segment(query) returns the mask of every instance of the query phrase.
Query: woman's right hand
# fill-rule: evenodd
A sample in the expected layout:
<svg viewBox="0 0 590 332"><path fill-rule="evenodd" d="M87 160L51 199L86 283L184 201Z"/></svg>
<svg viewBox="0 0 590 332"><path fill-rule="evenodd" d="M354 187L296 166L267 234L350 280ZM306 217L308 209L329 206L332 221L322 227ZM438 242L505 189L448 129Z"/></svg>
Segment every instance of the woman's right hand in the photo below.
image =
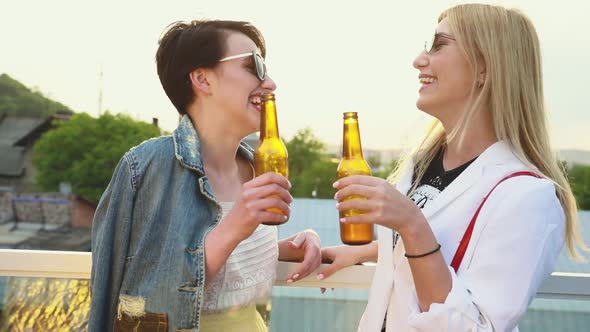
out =
<svg viewBox="0 0 590 332"><path fill-rule="evenodd" d="M364 262L364 258L366 257L367 249L365 246L355 246L342 245L336 246L322 248L322 262L327 262L331 264L327 267L320 270L317 276L318 281L329 277L339 270L354 265Z"/></svg>
<svg viewBox="0 0 590 332"><path fill-rule="evenodd" d="M224 221L229 228L235 238L240 241L247 238L255 231L259 224L266 222L274 222L286 220L290 214L290 208L289 206L293 199L289 192L291 185L289 181L282 175L275 173L265 173L243 184L239 197ZM265 211L270 208L277 208L281 210L283 214Z"/></svg>
<svg viewBox="0 0 590 332"><path fill-rule="evenodd" d="M361 263L364 256L363 251L361 247L344 245L336 246L322 248L322 263L331 263L328 267L321 269L317 275L317 280L322 280L329 277L339 270L354 265ZM323 294L327 288L319 288Z"/></svg>

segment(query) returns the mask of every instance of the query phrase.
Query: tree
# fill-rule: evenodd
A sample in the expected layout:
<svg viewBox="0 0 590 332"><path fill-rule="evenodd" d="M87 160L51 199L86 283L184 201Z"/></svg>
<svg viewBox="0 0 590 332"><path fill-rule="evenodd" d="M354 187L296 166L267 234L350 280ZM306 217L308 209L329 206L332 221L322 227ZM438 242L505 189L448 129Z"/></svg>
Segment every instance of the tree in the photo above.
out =
<svg viewBox="0 0 590 332"><path fill-rule="evenodd" d="M576 199L579 209L586 210L590 210L590 166L577 165L573 165L569 171L568 176L571 187Z"/></svg>
<svg viewBox="0 0 590 332"><path fill-rule="evenodd" d="M336 168L337 170L338 161L324 155L320 158L309 162L309 166L298 176L291 178L292 187L291 194L295 197L331 198L333 198L336 191L331 185L336 181L337 177Z"/></svg>
<svg viewBox="0 0 590 332"><path fill-rule="evenodd" d="M296 133L292 139L285 144L288 151L289 159L289 170L290 176L295 177L301 175L304 170L314 161L319 159L323 155L324 145L319 139L314 136L312 130L309 128L304 128Z"/></svg>
<svg viewBox="0 0 590 332"><path fill-rule="evenodd" d="M120 114L114 115L107 112L97 119L85 113L75 114L70 121L57 124L57 128L49 131L40 138L34 146L33 159L34 164L38 171L37 182L42 190L53 191L57 190L60 182L69 182L74 193L93 203L97 203L110 180L113 171L119 160L127 150L147 139L161 134L159 128L147 123L136 121L125 115Z"/></svg>
<svg viewBox="0 0 590 332"><path fill-rule="evenodd" d="M324 143L314 136L310 128L304 128L296 133L292 139L286 142L286 146L289 154L289 169L290 181L292 184L291 194L296 197L333 198L335 191L332 185L336 178L336 169L338 164L338 160L336 160L324 152Z"/></svg>
<svg viewBox="0 0 590 332"><path fill-rule="evenodd" d="M31 90L16 80L5 74L0 74L0 114L6 114L22 116L26 116L45 117L54 114L58 112L72 114L72 110L62 104L47 98L37 91Z"/></svg>

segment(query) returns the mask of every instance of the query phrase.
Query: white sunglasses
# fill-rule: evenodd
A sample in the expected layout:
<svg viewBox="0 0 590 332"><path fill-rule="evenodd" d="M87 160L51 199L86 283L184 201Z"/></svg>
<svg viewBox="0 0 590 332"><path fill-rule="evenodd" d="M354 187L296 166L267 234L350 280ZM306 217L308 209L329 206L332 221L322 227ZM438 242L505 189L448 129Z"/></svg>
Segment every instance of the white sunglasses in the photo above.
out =
<svg viewBox="0 0 590 332"><path fill-rule="evenodd" d="M248 57L251 56L254 58L255 67L257 76L260 81L264 81L266 74L266 66L264 60L262 56L257 50L246 53L244 53L226 57L219 60L219 62L223 62L235 59Z"/></svg>

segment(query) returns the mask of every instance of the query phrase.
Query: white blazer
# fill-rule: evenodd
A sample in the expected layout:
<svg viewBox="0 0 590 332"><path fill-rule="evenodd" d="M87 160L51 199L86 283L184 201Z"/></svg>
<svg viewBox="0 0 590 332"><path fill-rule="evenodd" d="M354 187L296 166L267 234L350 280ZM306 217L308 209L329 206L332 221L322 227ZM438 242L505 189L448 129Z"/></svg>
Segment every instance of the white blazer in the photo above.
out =
<svg viewBox="0 0 590 332"><path fill-rule="evenodd" d="M408 261L404 256L403 238L392 251L392 229L377 226L379 248L377 265L369 295L369 300L357 331L366 332L380 331L387 310L386 331L518 331L517 324L535 295L542 282L550 275L564 243L565 217L552 181L526 176L521 176L507 180L497 187L484 205L477 219L470 243L457 273L449 266L452 277L452 289L443 304L432 304L428 312L420 312L414 284ZM468 224L483 198L500 179L516 171L529 170L515 155L505 141L499 141L488 148L422 211L442 247L441 252L449 265ZM396 187L401 193L407 193L411 185L413 165L409 165Z"/></svg>

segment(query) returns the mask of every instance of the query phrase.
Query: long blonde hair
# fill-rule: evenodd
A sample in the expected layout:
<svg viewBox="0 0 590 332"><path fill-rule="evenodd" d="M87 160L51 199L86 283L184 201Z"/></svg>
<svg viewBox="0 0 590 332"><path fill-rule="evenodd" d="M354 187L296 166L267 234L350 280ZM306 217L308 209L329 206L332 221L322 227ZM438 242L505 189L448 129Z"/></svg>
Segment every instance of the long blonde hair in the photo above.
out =
<svg viewBox="0 0 590 332"><path fill-rule="evenodd" d="M435 120L427 131L422 141L398 166L388 180L397 182L403 171L413 159L415 166L415 179L411 190L414 190L436 153L446 145L446 141L457 136L461 145L466 128L474 114L481 109L491 112L495 134L498 139L508 141L516 155L526 164L535 168L545 177L555 182L557 195L565 213L566 219L566 244L573 258L581 258L577 249L588 250L581 238L579 230L577 205L565 173L553 153L550 146L544 102L540 47L536 31L530 20L523 14L516 10L496 6L480 4L466 4L453 7L443 12L438 18L439 22L446 18L457 41L472 67L474 80L480 71L485 70L485 79L481 87L473 87L470 100L457 125L448 135L439 120Z"/></svg>

